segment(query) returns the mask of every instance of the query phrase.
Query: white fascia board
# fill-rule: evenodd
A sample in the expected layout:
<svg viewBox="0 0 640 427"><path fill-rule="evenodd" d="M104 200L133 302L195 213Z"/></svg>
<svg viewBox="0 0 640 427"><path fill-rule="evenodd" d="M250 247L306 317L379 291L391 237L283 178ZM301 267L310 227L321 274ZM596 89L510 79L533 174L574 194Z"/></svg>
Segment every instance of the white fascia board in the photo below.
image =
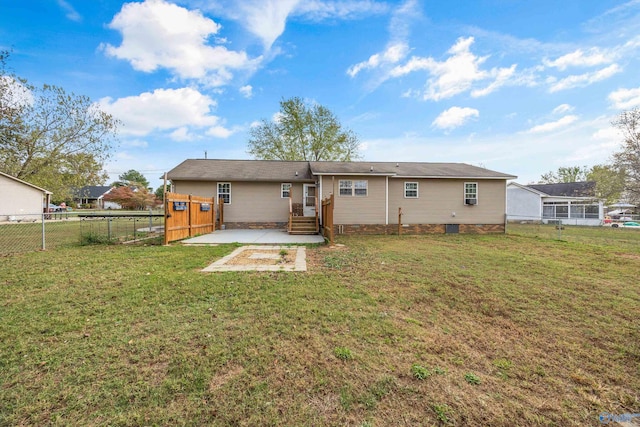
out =
<svg viewBox="0 0 640 427"><path fill-rule="evenodd" d="M477 180L506 180L513 179L518 178L514 176L500 177L488 177L466 176L410 176L398 175L394 175L390 178L405 179L454 179Z"/></svg>
<svg viewBox="0 0 640 427"><path fill-rule="evenodd" d="M393 177L394 175L395 174L385 173L366 172L358 173L345 173L335 172L331 172L329 173L313 173L313 175L322 176L386 176Z"/></svg>

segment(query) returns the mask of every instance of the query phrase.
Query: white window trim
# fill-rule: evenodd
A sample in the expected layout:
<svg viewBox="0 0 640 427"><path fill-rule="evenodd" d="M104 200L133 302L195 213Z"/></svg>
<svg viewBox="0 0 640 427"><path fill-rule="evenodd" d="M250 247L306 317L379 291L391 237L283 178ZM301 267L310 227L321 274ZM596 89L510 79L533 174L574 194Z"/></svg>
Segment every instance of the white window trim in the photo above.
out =
<svg viewBox="0 0 640 427"><path fill-rule="evenodd" d="M464 199L464 205L470 206L477 205L479 200L479 187L478 182L466 182L465 181L463 189L464 195L463 201ZM475 185L475 203L472 204L467 202L468 199L472 199L467 197L467 185L468 185L471 184Z"/></svg>
<svg viewBox="0 0 640 427"><path fill-rule="evenodd" d="M231 183L229 182L218 182L217 185L217 194L216 192L218 202L219 204L220 196L221 194L225 194L227 193L220 193L220 185L228 184L229 186L229 194L228 192L229 197L229 201L228 203L226 202L223 204L230 205L232 200L231 195Z"/></svg>
<svg viewBox="0 0 640 427"><path fill-rule="evenodd" d="M284 196L284 191L285 193L284 186L287 185L289 186L289 190L285 190L288 191L290 195L291 194L291 190L293 186L292 187L292 183L281 183L281 198L289 198L289 196Z"/></svg>
<svg viewBox="0 0 640 427"><path fill-rule="evenodd" d="M368 197L368 180L340 179L338 185L338 197ZM364 188L366 190L366 194L362 195L356 195L356 182L364 182L366 186ZM352 194L341 194L342 189L346 190L348 187L342 187L341 182L351 182L351 186L349 188ZM358 188L360 191L362 188Z"/></svg>
<svg viewBox="0 0 640 427"><path fill-rule="evenodd" d="M404 184L404 198L412 199L416 199L419 198L419 182L415 181L405 181ZM407 184L416 184L416 188L415 189L416 195L414 196L407 196ZM409 191L414 191L414 189L409 189Z"/></svg>

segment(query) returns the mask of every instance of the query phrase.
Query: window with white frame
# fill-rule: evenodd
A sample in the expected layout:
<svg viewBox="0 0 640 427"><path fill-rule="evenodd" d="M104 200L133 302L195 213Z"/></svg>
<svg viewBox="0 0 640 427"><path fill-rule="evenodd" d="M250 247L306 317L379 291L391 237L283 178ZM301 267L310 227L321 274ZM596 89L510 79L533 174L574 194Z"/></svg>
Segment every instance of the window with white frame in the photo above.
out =
<svg viewBox="0 0 640 427"><path fill-rule="evenodd" d="M591 204L583 202L573 202L566 201L562 202L543 202L543 218L562 218L593 219L599 219L599 204Z"/></svg>
<svg viewBox="0 0 640 427"><path fill-rule="evenodd" d="M418 182L405 182L404 185L404 197L407 198L418 198Z"/></svg>
<svg viewBox="0 0 640 427"><path fill-rule="evenodd" d="M339 180L339 196L348 196L363 197L367 196L368 190L368 180Z"/></svg>
<svg viewBox="0 0 640 427"><path fill-rule="evenodd" d="M281 198L289 198L291 193L290 193L292 185L291 183L282 183L281 186Z"/></svg>
<svg viewBox="0 0 640 427"><path fill-rule="evenodd" d="M478 183L474 182L465 182L464 185L464 205L476 205L478 202Z"/></svg>
<svg viewBox="0 0 640 427"><path fill-rule="evenodd" d="M224 202L224 204L230 204L231 202L231 183L218 183L217 186L217 194L218 200L222 199Z"/></svg>

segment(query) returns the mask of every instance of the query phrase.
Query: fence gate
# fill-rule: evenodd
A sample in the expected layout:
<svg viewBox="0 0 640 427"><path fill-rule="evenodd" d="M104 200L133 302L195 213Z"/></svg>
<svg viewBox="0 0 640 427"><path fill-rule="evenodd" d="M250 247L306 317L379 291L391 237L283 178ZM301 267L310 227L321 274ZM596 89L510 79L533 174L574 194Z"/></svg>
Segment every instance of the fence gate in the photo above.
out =
<svg viewBox="0 0 640 427"><path fill-rule="evenodd" d="M175 193L165 193L165 232L164 243L167 244L174 241L201 234L209 233L215 231L215 198L200 197Z"/></svg>
<svg viewBox="0 0 640 427"><path fill-rule="evenodd" d="M333 216L334 206L334 195L332 194L327 198L322 200L322 233L324 237L328 239L330 244L333 245L334 241L334 220Z"/></svg>

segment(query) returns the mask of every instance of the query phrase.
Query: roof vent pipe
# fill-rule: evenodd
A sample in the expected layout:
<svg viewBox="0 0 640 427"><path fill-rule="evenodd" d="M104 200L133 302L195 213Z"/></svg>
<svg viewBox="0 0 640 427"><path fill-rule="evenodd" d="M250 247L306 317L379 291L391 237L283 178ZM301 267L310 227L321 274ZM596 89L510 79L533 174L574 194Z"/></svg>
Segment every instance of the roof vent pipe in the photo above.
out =
<svg viewBox="0 0 640 427"><path fill-rule="evenodd" d="M374 169L372 165L370 168L371 173L372 172L373 172Z"/></svg>

